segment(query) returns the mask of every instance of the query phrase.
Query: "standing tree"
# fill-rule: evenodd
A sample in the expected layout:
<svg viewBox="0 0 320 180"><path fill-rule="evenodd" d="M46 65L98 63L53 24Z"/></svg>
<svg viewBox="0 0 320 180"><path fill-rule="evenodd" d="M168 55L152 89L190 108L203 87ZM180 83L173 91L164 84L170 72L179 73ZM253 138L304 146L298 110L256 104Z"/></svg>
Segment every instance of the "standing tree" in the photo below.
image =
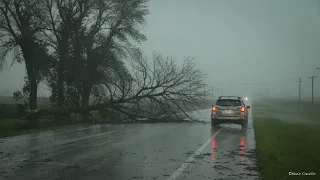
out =
<svg viewBox="0 0 320 180"><path fill-rule="evenodd" d="M135 41L138 42L146 40L145 36L139 32L139 25L145 22L144 17L149 13L146 4L147 0L121 0L117 1L111 0L78 0L60 1L46 0L47 17L46 22L51 28L47 35L48 40L55 51L56 59L52 73L53 77L49 80L52 85L53 92L58 98L58 106L61 106L65 92L80 93L80 104L83 109L89 108L89 101L92 90L95 85L100 83L102 77L107 76L108 69L112 69L114 64L120 64L119 59L119 55L128 55L132 46L131 42ZM64 87L70 90L65 90Z"/></svg>
<svg viewBox="0 0 320 180"><path fill-rule="evenodd" d="M13 62L17 62L22 63L24 61L26 67L27 77L26 88L29 94L29 105L31 110L37 109L37 98L38 84L43 78L43 73L46 73L46 69L49 58L45 44L41 41L40 34L45 29L45 25L42 20L43 19L42 12L43 14L42 5L43 5L41 0L0 0L0 21L1 44L0 48L1 52L1 60L4 61L6 56L9 52L13 52L15 57ZM33 118L31 120L37 120ZM36 121L29 121L32 122Z"/></svg>

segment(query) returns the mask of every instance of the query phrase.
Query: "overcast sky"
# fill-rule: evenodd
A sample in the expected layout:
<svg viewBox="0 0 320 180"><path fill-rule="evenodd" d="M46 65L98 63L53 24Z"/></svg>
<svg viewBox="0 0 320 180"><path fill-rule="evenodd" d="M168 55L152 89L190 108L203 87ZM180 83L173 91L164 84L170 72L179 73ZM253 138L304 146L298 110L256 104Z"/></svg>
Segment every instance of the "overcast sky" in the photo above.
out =
<svg viewBox="0 0 320 180"><path fill-rule="evenodd" d="M316 66L320 66L320 15L319 6L315 0L151 0L149 4L151 14L147 18L147 24L143 30L149 39L141 46L149 57L153 51L162 53L167 56L172 56L180 61L185 56L195 57L198 67L208 74L208 87L223 88L225 94L235 94L237 89L240 93L262 91L269 87L270 93L286 91L294 95L297 94L298 86L297 79L303 77L303 93L310 94L311 88L311 80L306 77L313 75L320 75L320 71L315 71ZM24 65L16 65L8 71L3 71L0 75L0 90L3 94L6 90L11 93L23 86ZM316 91L320 90L320 77L315 80ZM315 93L320 97L320 91Z"/></svg>

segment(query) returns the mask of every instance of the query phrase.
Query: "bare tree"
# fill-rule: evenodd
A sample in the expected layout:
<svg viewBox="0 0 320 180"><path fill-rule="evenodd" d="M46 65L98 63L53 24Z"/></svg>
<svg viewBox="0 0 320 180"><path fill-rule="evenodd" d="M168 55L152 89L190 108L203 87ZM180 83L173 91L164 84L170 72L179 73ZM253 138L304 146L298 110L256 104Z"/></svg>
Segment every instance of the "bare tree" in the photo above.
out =
<svg viewBox="0 0 320 180"><path fill-rule="evenodd" d="M129 74L121 74L119 70L115 69L114 68L112 73L113 78L106 78L106 80L100 87L101 96L104 96L105 101L109 104L113 104L113 108L120 112L124 113L133 118L140 117L159 117L160 114L175 115L179 112L185 114L186 111L194 108L202 102L202 86L205 75L203 72L196 68L193 58L187 57L181 66L176 63L174 59L154 53L151 63L145 58L138 55L131 59L130 63L128 64ZM108 92L106 93L102 90L104 89Z"/></svg>

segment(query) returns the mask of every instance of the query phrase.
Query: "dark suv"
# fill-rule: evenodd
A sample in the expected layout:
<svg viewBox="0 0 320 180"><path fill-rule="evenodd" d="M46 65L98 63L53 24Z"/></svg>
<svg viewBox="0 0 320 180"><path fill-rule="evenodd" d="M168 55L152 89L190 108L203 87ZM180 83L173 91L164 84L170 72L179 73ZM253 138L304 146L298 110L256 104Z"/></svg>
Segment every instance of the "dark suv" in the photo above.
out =
<svg viewBox="0 0 320 180"><path fill-rule="evenodd" d="M246 106L241 97L235 96L220 96L215 105L212 105L211 121L211 125L215 127L220 124L230 123L234 124L238 124L242 126L242 129L245 129L247 127L248 117L248 111L247 111L250 107L251 106Z"/></svg>

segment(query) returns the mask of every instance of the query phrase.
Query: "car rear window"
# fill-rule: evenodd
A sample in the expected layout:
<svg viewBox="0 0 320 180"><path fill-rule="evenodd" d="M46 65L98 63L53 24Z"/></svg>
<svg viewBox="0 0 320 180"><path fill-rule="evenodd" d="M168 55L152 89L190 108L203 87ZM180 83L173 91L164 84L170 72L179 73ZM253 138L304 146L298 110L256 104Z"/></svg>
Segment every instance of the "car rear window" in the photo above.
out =
<svg viewBox="0 0 320 180"><path fill-rule="evenodd" d="M240 100L233 100L229 99L225 99L223 100L218 100L216 104L218 106L242 106L242 104Z"/></svg>

